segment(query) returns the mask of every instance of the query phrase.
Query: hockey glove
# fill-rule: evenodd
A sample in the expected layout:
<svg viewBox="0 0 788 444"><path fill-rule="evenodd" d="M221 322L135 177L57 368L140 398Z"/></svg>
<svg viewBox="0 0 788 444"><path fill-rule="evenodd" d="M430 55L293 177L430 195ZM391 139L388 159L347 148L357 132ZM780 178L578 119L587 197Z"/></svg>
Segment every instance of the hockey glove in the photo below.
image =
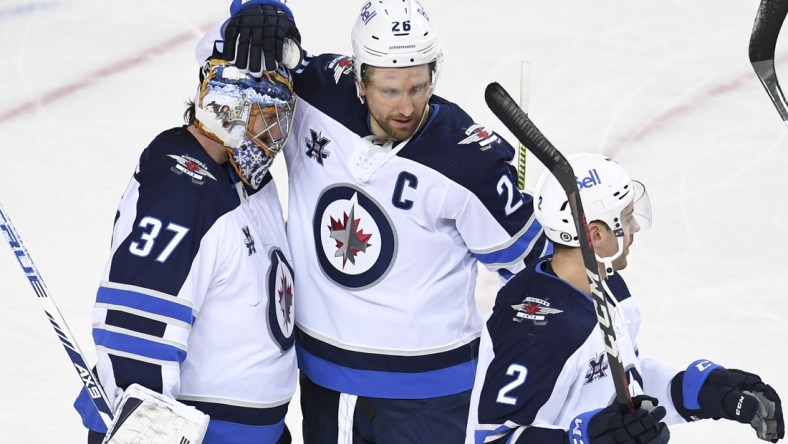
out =
<svg viewBox="0 0 788 444"><path fill-rule="evenodd" d="M784 437L784 423L780 398L774 389L765 383L756 375L739 370L727 369L708 360L698 360L689 365L686 371L678 373L673 379L671 385L671 395L678 412L688 421L710 418L717 419L723 418L751 425L760 439L773 442Z"/></svg>
<svg viewBox="0 0 788 444"><path fill-rule="evenodd" d="M584 413L578 416L571 422L568 432L569 444L666 444L669 440L670 434L666 425L660 421L665 417L666 411L664 407L657 407L657 399L643 395L636 397L632 400L636 410L631 413L622 413L621 408L618 404L613 404L605 408Z"/></svg>
<svg viewBox="0 0 788 444"><path fill-rule="evenodd" d="M184 443L199 444L203 441L210 418L195 408L181 403L175 400L136 384L131 384L124 392L120 400L114 419L104 439L103 444L180 444Z"/></svg>
<svg viewBox="0 0 788 444"><path fill-rule="evenodd" d="M273 0L271 4L251 4L235 12L226 23L223 31L224 41L223 47L220 53L213 56L232 62L237 68L248 71L257 77L261 77L262 71L275 71L279 63L290 69L297 67L301 60L300 35L291 12Z"/></svg>

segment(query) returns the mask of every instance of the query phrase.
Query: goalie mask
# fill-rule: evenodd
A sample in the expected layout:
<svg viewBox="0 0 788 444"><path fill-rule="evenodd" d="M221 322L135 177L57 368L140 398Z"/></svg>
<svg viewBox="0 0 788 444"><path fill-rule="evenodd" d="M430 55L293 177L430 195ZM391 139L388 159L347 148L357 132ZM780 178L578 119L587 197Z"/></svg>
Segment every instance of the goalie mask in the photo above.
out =
<svg viewBox="0 0 788 444"><path fill-rule="evenodd" d="M604 222L612 230L618 241L618 252L611 257L603 258L597 256L597 260L607 265L623 253L624 228L622 222L622 211L634 201L634 218L642 230L651 226L651 211L649 199L643 184L632 180L628 174L617 162L599 154L581 153L568 156L567 158L576 176L577 184L587 222L599 221ZM550 171L544 171L538 180L534 192L535 213L547 236L552 242L572 247L579 247L578 235L565 191Z"/></svg>
<svg viewBox="0 0 788 444"><path fill-rule="evenodd" d="M203 78L195 100L196 127L207 136L225 146L231 163L243 182L255 189L259 187L275 156L282 148L289 133L296 101L289 74L285 69L263 74L259 79L236 68L224 60L210 59L203 67Z"/></svg>

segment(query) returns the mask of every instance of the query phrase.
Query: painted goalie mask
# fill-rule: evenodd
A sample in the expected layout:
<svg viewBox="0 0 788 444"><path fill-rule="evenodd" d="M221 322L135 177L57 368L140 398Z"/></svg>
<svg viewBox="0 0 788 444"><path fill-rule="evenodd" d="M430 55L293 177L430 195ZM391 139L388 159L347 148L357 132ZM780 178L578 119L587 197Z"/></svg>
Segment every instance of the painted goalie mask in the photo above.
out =
<svg viewBox="0 0 788 444"><path fill-rule="evenodd" d="M225 146L231 163L243 182L255 189L259 187L274 158L282 148L290 131L296 100L289 73L285 70L266 73L259 79L234 67L229 62L211 58L203 67L203 78L195 99L196 127L207 136Z"/></svg>

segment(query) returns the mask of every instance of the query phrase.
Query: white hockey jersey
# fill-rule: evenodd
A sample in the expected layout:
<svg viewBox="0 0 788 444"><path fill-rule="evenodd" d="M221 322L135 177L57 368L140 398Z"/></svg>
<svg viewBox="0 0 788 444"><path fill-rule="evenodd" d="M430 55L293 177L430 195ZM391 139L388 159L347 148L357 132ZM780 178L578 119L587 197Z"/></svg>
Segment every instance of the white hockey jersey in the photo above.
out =
<svg viewBox="0 0 788 444"><path fill-rule="evenodd" d="M382 398L425 398L464 392L472 387L482 322L475 307L474 294L478 261L507 278L544 253L547 246L541 227L533 215L531 197L517 190L511 161L514 149L491 130L477 124L456 105L433 95L429 102L430 112L426 124L410 139L394 145L376 139L371 132L367 107L358 100L348 57L328 54L306 59L306 65L294 75L294 87L299 97L292 130L285 152L290 178L287 236L292 250L299 294L296 339L300 369L320 385L345 393Z"/></svg>
<svg viewBox="0 0 788 444"><path fill-rule="evenodd" d="M98 359L97 374L111 401L121 394L123 388L135 382L198 408L212 417L204 443L275 443L284 429L284 416L296 385L296 363L294 347L294 279L278 195L270 175L257 191L242 186L228 164L218 166L185 128L175 128L160 134L142 154L135 174L125 191L116 216L110 257L97 295L93 319L93 333ZM94 408L82 394L76 405L87 427L103 433L104 425L90 418Z"/></svg>
<svg viewBox="0 0 788 444"><path fill-rule="evenodd" d="M483 332L477 377L473 391L466 443L508 442L546 444L566 442L566 431L575 417L583 413L604 407L615 401L615 389L592 299L556 276L546 258L507 282L498 294L494 308ZM621 276L617 273L606 281L617 301L611 308L618 348L628 378L631 395L647 394L658 399L667 410L666 424L685 422L674 408L670 394L670 381L679 371L655 360L640 358L636 343L642 315Z"/></svg>

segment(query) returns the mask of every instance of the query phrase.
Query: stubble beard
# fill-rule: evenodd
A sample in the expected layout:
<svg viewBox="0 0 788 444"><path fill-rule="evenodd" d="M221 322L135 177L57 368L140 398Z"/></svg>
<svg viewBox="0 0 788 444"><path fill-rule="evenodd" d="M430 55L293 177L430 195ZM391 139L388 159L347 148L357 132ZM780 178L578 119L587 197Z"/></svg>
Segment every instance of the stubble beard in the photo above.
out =
<svg viewBox="0 0 788 444"><path fill-rule="evenodd" d="M424 116L425 110L423 110L417 114L414 113L411 123L407 128L395 128L390 122L395 118L390 116L383 118L372 114L372 118L385 134L389 140L398 141L404 140L412 136L419 128Z"/></svg>

